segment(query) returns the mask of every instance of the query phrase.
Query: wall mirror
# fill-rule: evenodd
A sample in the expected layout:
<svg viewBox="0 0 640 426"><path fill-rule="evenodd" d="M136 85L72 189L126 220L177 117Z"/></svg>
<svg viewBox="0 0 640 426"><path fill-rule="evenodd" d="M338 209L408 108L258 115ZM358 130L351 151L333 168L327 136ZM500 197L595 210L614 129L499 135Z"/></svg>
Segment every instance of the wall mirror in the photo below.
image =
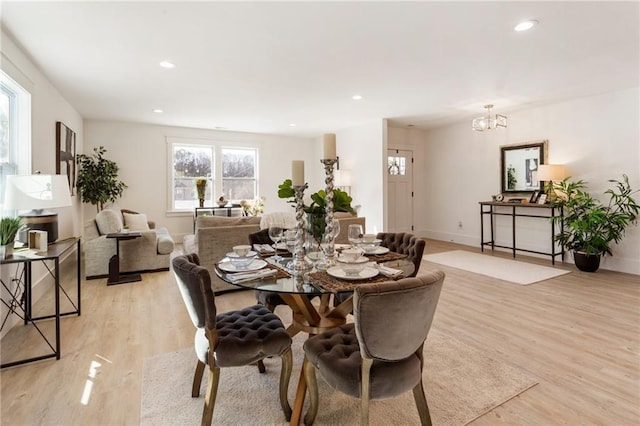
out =
<svg viewBox="0 0 640 426"><path fill-rule="evenodd" d="M543 190L543 186L537 178L538 165L547 164L548 140L539 141L520 144L501 146L501 180L503 193L530 192L537 190Z"/></svg>

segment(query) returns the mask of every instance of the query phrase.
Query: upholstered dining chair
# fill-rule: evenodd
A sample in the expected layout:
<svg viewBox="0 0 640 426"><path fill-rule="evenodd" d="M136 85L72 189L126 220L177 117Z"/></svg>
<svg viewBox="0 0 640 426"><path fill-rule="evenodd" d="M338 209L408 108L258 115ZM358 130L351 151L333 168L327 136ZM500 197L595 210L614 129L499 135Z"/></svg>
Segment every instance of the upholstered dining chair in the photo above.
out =
<svg viewBox="0 0 640 426"><path fill-rule="evenodd" d="M282 361L279 389L280 402L286 419L289 422L292 411L286 396L292 368L291 338L287 333L280 319L263 306L257 305L234 311L217 314L215 299L211 286L211 278L207 269L200 266L197 254L187 254L173 259L172 266L179 289L196 330L195 339L195 348L197 363L192 386L192 397L198 397L204 369L208 366L208 380L201 425L211 425L219 380L220 368L242 366L258 363L259 372L264 372L263 358L271 356L280 356Z"/></svg>
<svg viewBox="0 0 640 426"><path fill-rule="evenodd" d="M309 392L309 408L303 422L308 425L313 424L317 415L319 400L316 376L317 371L330 386L353 397L361 398L361 425L368 425L369 400L390 399L412 389L422 426L432 425L423 385L422 375L424 362L423 349L436 309L445 274L438 270L417 277L379 283L365 284L357 286L354 293L354 322L337 327L309 338L304 345L305 357L303 363L303 369Z"/></svg>
<svg viewBox="0 0 640 426"><path fill-rule="evenodd" d="M388 248L391 252L407 255L406 260L414 264L414 271L406 277L413 277L417 276L420 266L426 243L423 239L417 237L409 233L377 233L376 238L381 240L380 246ZM334 305L338 305L351 296L351 292L341 293L337 293L334 297Z"/></svg>

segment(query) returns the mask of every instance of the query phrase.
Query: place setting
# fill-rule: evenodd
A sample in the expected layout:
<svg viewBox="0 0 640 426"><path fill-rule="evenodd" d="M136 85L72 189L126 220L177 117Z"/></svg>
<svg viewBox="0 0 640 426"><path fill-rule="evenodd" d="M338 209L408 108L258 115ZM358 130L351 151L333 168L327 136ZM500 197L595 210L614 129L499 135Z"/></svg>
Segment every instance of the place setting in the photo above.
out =
<svg viewBox="0 0 640 426"><path fill-rule="evenodd" d="M237 283L272 277L277 277L279 273L284 275L284 272L275 267L271 267L267 261L259 258L257 252L251 250L251 245L239 245L233 247L233 251L226 254L226 257L216 265L220 270L226 273L226 278L233 283Z"/></svg>

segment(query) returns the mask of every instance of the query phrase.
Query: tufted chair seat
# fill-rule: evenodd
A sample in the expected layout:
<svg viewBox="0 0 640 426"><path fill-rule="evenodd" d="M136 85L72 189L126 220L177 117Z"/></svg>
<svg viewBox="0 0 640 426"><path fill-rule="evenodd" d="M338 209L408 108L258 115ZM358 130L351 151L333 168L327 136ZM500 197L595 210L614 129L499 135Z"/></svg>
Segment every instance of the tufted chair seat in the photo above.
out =
<svg viewBox="0 0 640 426"><path fill-rule="evenodd" d="M286 420L291 418L291 408L286 396L292 368L291 338L278 317L263 306L257 305L234 311L218 314L211 284L211 278L207 269L200 266L197 253L174 257L172 264L174 275L188 312L196 329L194 342L197 361L192 387L192 397L198 397L204 371L208 366L208 383L202 418L202 425L211 425L219 380L220 368L242 366L256 363L260 372L264 372L263 358L271 356L280 356L282 360L279 391L280 401Z"/></svg>
<svg viewBox="0 0 640 426"><path fill-rule="evenodd" d="M364 284L357 286L354 292L354 323L346 324L309 338L303 346L305 354L303 369L309 392L309 409L304 419L305 425L313 424L318 410L319 401L316 372L332 387L344 393L361 399L361 424L368 425L369 400L393 398L412 389L422 425L432 425L422 383L423 347L432 323L444 279L444 272L434 271L418 277L380 283Z"/></svg>

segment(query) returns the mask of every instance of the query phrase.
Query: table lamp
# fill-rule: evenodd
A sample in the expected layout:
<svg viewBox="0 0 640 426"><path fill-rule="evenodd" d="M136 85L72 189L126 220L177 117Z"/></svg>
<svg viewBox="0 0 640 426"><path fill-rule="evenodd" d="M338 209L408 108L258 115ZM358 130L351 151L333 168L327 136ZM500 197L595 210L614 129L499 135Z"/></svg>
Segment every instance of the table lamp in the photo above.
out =
<svg viewBox="0 0 640 426"><path fill-rule="evenodd" d="M32 175L11 175L7 176L4 208L8 210L31 210L25 213L19 214L25 225L18 234L17 241L27 243L29 230L39 230L47 232L47 238L49 245L58 239L58 214L45 210L55 208L66 207L72 205L67 176L63 175L53 175L36 174Z"/></svg>
<svg viewBox="0 0 640 426"><path fill-rule="evenodd" d="M564 165L542 164L538 166L537 175L537 179L541 182L548 182L545 186L545 191L550 200L551 199L555 198L555 191L553 191L553 182L562 181L566 176L566 171Z"/></svg>

